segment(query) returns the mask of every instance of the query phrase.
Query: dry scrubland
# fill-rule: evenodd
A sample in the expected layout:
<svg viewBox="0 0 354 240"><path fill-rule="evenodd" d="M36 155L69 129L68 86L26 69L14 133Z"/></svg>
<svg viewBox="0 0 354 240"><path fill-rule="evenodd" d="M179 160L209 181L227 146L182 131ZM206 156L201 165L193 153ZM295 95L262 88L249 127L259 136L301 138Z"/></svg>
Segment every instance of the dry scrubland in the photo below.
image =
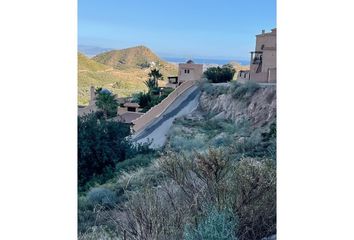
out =
<svg viewBox="0 0 354 240"><path fill-rule="evenodd" d="M146 47L140 46L121 50L115 50L100 54L90 59L82 54L78 53L78 101L79 105L87 105L89 101L89 89L91 85L98 87L107 88L120 97L126 97L138 92L147 91L144 81L148 79L148 74L150 70L150 67L158 67L163 75L165 80L160 82L160 86L164 86L166 83L168 75L177 75L177 66L163 61ZM154 64L150 65L152 61Z"/></svg>
<svg viewBox="0 0 354 240"><path fill-rule="evenodd" d="M276 138L275 115L264 116L263 108L273 109L275 99L275 89L262 88L257 85L241 85L233 83L228 86L215 86L208 84L202 85L201 107L191 114L176 120L169 133L167 144L160 151L138 156L117 164L114 176L104 184L93 183L90 189L79 194L79 239L123 239L124 235L128 239L176 239L197 240L220 239L259 240L276 232L276 161L275 156ZM231 107L226 108L223 101L231 101ZM251 115L250 108L255 108Z"/></svg>

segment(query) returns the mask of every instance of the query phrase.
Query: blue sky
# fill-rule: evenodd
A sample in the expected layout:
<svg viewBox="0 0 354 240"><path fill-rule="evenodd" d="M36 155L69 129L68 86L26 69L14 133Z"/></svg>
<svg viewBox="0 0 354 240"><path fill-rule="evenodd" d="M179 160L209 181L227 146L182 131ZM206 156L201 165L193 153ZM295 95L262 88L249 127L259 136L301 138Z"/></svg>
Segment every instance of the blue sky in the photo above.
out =
<svg viewBox="0 0 354 240"><path fill-rule="evenodd" d="M260 33L262 29L268 31L276 26L276 4L274 0L145 0L78 0L78 40L80 45L87 45L108 48L120 49L144 44L160 56L169 57L205 58L224 59L233 59L248 60L250 51L254 48L256 34Z"/></svg>

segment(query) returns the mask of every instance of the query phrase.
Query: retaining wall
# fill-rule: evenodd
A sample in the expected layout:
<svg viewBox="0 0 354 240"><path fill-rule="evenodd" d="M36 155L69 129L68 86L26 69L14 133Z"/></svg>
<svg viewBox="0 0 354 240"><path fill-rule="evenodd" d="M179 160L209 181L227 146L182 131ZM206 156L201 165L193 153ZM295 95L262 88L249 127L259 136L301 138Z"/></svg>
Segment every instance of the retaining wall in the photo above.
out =
<svg viewBox="0 0 354 240"><path fill-rule="evenodd" d="M153 107L143 115L132 122L133 124L133 129L135 132L139 132L141 130L147 125L160 116L177 98L179 96L196 83L196 81L191 80L183 82L180 86L179 86L172 92L162 101L157 105Z"/></svg>

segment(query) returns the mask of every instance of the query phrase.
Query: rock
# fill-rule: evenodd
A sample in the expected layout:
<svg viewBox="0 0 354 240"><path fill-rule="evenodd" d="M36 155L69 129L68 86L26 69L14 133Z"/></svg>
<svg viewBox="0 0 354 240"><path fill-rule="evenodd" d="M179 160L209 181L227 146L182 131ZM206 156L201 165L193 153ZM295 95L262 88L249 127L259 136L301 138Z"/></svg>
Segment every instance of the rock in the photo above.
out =
<svg viewBox="0 0 354 240"><path fill-rule="evenodd" d="M264 127L270 124L275 121L276 115L276 88L273 86L265 86L267 87L262 87L255 92L251 97L246 100L238 99L233 98L232 93L229 93L216 96L203 92L200 98L200 108L205 112L212 112L218 114L213 118L218 119L224 119L224 118L233 120L236 122L241 119L245 119L250 121L253 127Z"/></svg>

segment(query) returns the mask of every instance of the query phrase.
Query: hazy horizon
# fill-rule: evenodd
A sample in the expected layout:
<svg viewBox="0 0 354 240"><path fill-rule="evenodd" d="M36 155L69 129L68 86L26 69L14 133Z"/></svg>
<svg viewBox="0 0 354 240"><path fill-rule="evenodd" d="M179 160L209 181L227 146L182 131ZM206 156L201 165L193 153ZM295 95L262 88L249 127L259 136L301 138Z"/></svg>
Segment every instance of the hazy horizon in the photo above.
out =
<svg viewBox="0 0 354 240"><path fill-rule="evenodd" d="M155 52L159 57L166 61L175 63L180 62L184 62L190 59L194 60L196 62L206 64L225 64L230 62L233 61L239 62L239 63L244 65L249 64L249 59L246 60L242 59L238 59L226 57L227 58L219 57L214 57L192 56L175 56L161 53ZM113 50L118 50L120 49L110 48L103 48L98 46L80 45L79 43L78 48L78 52L79 52L91 58L92 57L101 53Z"/></svg>

